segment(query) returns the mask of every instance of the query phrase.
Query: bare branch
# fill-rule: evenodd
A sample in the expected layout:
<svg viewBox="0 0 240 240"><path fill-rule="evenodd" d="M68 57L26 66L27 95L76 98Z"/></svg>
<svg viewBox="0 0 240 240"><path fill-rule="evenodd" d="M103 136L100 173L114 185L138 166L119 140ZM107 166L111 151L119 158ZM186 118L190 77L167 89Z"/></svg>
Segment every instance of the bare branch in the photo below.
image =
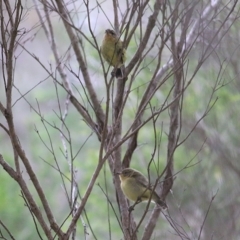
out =
<svg viewBox="0 0 240 240"><path fill-rule="evenodd" d="M31 194L25 182L22 177L13 170L7 163L3 158L1 154L0 156L0 163L2 166L6 171L20 186L25 195L31 210L34 214L38 220L44 231L49 240L53 240L53 238L48 226L45 222L45 221L40 211Z"/></svg>
<svg viewBox="0 0 240 240"><path fill-rule="evenodd" d="M71 27L65 19L68 20L68 15L64 6L62 2L60 1L56 1L56 3L58 7L59 13L62 19L65 26L65 28L68 34L72 44L74 50L82 72L86 86L90 96L91 101L92 101L100 129L102 130L102 129L104 125L105 116L100 104L100 102L97 98L96 92L95 91L92 85L87 68L87 67L81 52L79 48L77 39Z"/></svg>

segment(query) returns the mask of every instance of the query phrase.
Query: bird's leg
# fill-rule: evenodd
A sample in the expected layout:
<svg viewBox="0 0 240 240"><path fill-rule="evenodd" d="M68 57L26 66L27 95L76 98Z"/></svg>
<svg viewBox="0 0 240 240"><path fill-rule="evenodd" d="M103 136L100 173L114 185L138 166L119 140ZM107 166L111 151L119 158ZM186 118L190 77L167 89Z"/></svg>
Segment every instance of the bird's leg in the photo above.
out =
<svg viewBox="0 0 240 240"><path fill-rule="evenodd" d="M142 201L141 198L142 197L138 197L136 201L133 205L128 208L129 213L130 212L134 210L134 207Z"/></svg>
<svg viewBox="0 0 240 240"><path fill-rule="evenodd" d="M142 201L141 198L142 197L138 197L136 202L135 205L136 205Z"/></svg>
<svg viewBox="0 0 240 240"><path fill-rule="evenodd" d="M134 206L136 205L133 205L129 207L128 210L130 212L134 210Z"/></svg>

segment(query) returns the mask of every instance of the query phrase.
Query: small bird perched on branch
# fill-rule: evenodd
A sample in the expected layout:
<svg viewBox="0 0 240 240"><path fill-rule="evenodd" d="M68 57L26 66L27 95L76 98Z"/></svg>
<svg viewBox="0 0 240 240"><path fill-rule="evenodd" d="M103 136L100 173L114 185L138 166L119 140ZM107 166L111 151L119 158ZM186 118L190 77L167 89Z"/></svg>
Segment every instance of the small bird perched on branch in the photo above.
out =
<svg viewBox="0 0 240 240"><path fill-rule="evenodd" d="M157 193L155 192L149 184L148 180L142 175L142 173L134 169L128 168L126 168L120 173L119 174L121 182L121 188L126 197L136 203L143 201L148 201L150 199L163 208L167 208L167 206L165 202L161 200Z"/></svg>
<svg viewBox="0 0 240 240"><path fill-rule="evenodd" d="M122 78L123 76L122 65L123 67L125 60L126 62L125 50L123 47L123 43L113 30L108 29L105 31L105 35L104 38L102 42L101 49L101 53L105 60L112 66L116 68L116 72L112 72L116 77L117 78Z"/></svg>

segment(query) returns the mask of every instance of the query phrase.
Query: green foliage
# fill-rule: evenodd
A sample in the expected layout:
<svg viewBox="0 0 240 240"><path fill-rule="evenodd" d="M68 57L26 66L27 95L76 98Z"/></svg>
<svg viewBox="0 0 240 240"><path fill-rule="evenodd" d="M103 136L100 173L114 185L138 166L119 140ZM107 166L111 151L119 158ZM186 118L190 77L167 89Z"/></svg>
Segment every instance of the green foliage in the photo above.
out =
<svg viewBox="0 0 240 240"><path fill-rule="evenodd" d="M240 101L238 72L239 66L239 54L228 41L230 37L236 36L235 42L239 43L239 23L237 22L216 53L204 63L196 75L194 71L199 61L201 45L197 46L196 54L191 53L184 69L185 86L191 81L183 96L181 118L179 119L180 143L174 155L174 167L175 179L173 188L167 199L170 215L186 232L190 239L196 239L206 216L203 239L211 239L212 233L218 239L236 239L240 232L238 211L240 200L238 183L240 178L239 169L239 105ZM59 84L55 85L47 73L39 72L35 73L36 65L26 70L25 65L20 63L16 68L16 83L21 94L16 90L13 97L15 101L40 81L48 79L42 82L23 98L19 99L14 107L14 120L20 141L36 173L58 223L64 223L63 230L67 229L71 219L69 206L64 187L64 185L69 196L71 192L69 163L72 159L78 183L79 194L83 197L99 160L99 150L100 142L70 103L68 113L64 122L64 128L61 117L66 109L67 97L66 91ZM119 218L119 210L116 203L116 195L112 176L106 162L86 205L82 218L87 227L89 239L93 239L90 226L98 239L110 239L109 231L113 240L122 238L122 232L114 212ZM149 169L152 183L160 175L165 166L168 153L169 109L160 113L154 120L150 120L139 132L138 145L131 162L131 166L147 175ZM18 185L0 167L0 217L13 233L16 239L39 239L30 213L25 203ZM136 114L136 110L140 103L157 63L155 50L159 47L157 43L145 58L141 66L143 71L137 73L130 89L130 95L123 113L123 136L130 127ZM106 90L98 53L87 41L83 46L88 54L86 57L90 74L104 110L106 106ZM94 112L88 101L81 74L77 77L70 71L79 72L75 56L69 59L63 59L65 66L71 66L67 72L71 78L73 88L84 107L94 116ZM172 88L175 76L170 76L168 80L159 87L146 111L142 121L146 121L153 112L171 102L172 96L164 102ZM14 166L11 144L6 133L0 129L1 153L8 164ZM168 232L172 231L165 218L160 218L152 239L177 239ZM127 64L135 53L140 35L136 34L127 49ZM66 35L61 32L62 25L55 23L57 27L56 31L60 39L59 46L60 52L66 53ZM147 203L141 203L135 207L134 215L136 222L140 220ZM39 207L43 208L36 192L29 179L25 179ZM84 232L82 220L79 220L77 229L78 239L82 239ZM127 142L122 145L122 158L125 153ZM166 49L163 53L163 60L170 54ZM145 224L152 211L149 211L141 227ZM138 233L140 237L144 229L140 227ZM21 165L22 173L25 177L25 168ZM45 57L53 61L53 55ZM67 147L63 148L63 138ZM113 120L110 113L109 123ZM118 84L114 83L114 92ZM61 170L61 176L58 171L58 166ZM132 80L130 73L128 81ZM155 206L150 205L150 210ZM62 130L63 136L59 135ZM101 38L100 33L97 38ZM197 123L203 117L202 121Z"/></svg>

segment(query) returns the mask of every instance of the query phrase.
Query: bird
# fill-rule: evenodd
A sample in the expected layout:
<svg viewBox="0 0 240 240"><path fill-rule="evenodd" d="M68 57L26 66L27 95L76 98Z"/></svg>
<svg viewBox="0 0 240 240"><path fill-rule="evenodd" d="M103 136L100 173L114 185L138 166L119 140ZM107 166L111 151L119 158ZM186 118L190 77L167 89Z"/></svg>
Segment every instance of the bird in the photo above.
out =
<svg viewBox="0 0 240 240"><path fill-rule="evenodd" d="M167 206L166 203L162 200L160 198L156 192L157 191L153 190L148 181L146 177L140 172L134 169L130 168L125 168L119 175L121 183L121 188L124 194L128 199L137 203L144 201L148 201L151 196L151 201L153 201L157 204L164 209L168 207Z"/></svg>
<svg viewBox="0 0 240 240"><path fill-rule="evenodd" d="M116 68L116 72L112 72L116 77L117 78L123 78L123 74L122 67L124 64L126 60L126 51L124 47L123 48L123 43L114 31L108 28L105 32L105 36L104 36L100 50L103 57L109 64L115 68Z"/></svg>

